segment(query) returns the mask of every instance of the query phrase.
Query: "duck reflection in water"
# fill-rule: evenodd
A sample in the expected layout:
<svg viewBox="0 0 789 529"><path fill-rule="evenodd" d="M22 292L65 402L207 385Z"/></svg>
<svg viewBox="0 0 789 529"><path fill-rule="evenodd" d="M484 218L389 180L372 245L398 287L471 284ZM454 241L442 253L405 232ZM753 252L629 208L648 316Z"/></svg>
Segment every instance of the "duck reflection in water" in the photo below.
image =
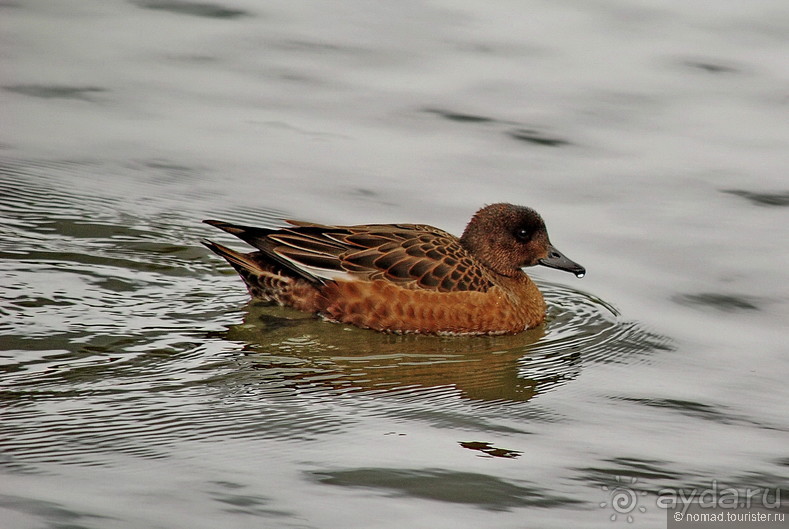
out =
<svg viewBox="0 0 789 529"><path fill-rule="evenodd" d="M321 321L289 308L254 302L248 306L244 323L232 326L222 335L223 339L244 343L244 355L237 360L247 372L245 382L263 391L268 387L287 387L297 391L359 392L398 395L458 397L478 401L523 401L575 379L582 368L578 349L547 352L535 346L544 335L544 328L540 327L515 335L471 337L452 337L372 333L344 325L325 325Z"/></svg>

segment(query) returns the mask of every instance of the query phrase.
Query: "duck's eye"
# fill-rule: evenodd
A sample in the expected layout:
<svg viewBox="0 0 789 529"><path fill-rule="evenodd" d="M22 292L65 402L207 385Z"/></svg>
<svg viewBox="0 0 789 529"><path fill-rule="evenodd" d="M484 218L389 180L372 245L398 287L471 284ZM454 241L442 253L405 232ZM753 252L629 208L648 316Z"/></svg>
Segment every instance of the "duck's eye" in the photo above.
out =
<svg viewBox="0 0 789 529"><path fill-rule="evenodd" d="M518 240L523 241L527 241L530 239L531 233L528 229L524 228L518 228L515 232L515 236Z"/></svg>

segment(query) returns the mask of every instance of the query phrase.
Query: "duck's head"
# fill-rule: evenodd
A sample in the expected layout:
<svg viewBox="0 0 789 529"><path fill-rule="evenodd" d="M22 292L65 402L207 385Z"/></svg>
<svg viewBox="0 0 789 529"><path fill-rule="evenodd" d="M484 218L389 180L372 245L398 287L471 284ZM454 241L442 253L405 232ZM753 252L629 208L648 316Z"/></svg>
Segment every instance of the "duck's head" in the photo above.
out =
<svg viewBox="0 0 789 529"><path fill-rule="evenodd" d="M461 244L478 259L495 272L508 276L515 275L521 268L537 265L541 265L570 272L580 278L585 275L585 268L566 257L551 244L543 219L537 212L530 208L504 203L497 203L482 208L471 219L460 240Z"/></svg>

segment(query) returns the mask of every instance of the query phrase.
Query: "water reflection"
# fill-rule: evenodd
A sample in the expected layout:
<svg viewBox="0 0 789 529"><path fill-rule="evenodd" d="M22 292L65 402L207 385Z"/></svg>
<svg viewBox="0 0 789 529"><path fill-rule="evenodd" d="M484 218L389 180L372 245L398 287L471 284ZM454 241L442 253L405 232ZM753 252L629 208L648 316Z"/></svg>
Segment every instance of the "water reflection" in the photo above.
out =
<svg viewBox="0 0 789 529"><path fill-rule="evenodd" d="M377 490L392 496L401 496L472 505L485 510L502 511L517 507L552 507L578 504L582 502L570 497L551 494L539 484L528 481L515 482L486 474L435 469L354 468L333 471L313 472L311 476L317 482L336 486Z"/></svg>
<svg viewBox="0 0 789 529"><path fill-rule="evenodd" d="M278 382L299 391L356 392L409 395L438 398L459 398L478 401L524 401L568 383L578 377L585 363L618 361L626 354L631 362L648 352L668 347L666 341L620 319L610 306L588 294L558 285L541 284L550 307L548 324L513 336L452 337L384 334L328 322L290 309L254 302L247 306L243 323L231 326L220 335L223 339L243 343L243 357L239 358L240 368L257 372L261 383Z"/></svg>
<svg viewBox="0 0 789 529"><path fill-rule="evenodd" d="M493 446L487 442L472 441L470 442L459 442L458 444L464 448L481 452L486 457L495 457L511 459L519 457L524 452Z"/></svg>
<svg viewBox="0 0 789 529"><path fill-rule="evenodd" d="M287 381L296 388L319 386L336 390L385 392L390 393L441 389L447 393L456 393L465 398L485 400L528 400L535 394L537 381L519 376L518 361L545 334L541 328L514 336L494 337L444 337L413 335L387 335L304 317L278 318L271 313L291 313L287 309L275 308L255 304L250 307L243 324L231 327L225 339L246 342L244 364L249 368Z"/></svg>

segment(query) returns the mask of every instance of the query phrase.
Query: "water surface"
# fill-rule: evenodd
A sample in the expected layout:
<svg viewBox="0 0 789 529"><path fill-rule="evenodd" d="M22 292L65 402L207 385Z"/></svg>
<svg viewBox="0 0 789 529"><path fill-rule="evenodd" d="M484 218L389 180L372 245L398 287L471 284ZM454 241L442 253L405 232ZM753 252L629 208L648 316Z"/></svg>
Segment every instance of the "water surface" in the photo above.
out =
<svg viewBox="0 0 789 529"><path fill-rule="evenodd" d="M786 13L782 2L720 2L713 8L678 2L403 3L390 5L238 2L232 4L188 1L4 2L3 15L2 137L0 141L0 392L0 519L6 528L275 527L548 527L661 526L666 514L655 505L660 489L789 488L787 446L787 238ZM284 217L332 223L425 222L459 234L476 208L497 200L529 205L544 214L554 244L590 272L582 281L554 270L533 270L550 308L546 325L514 337L393 336L324 322L287 309L250 303L235 272L198 244L204 236L231 241L200 222L205 217L275 227ZM624 486L636 492L637 504L625 512L612 508L612 490Z"/></svg>

